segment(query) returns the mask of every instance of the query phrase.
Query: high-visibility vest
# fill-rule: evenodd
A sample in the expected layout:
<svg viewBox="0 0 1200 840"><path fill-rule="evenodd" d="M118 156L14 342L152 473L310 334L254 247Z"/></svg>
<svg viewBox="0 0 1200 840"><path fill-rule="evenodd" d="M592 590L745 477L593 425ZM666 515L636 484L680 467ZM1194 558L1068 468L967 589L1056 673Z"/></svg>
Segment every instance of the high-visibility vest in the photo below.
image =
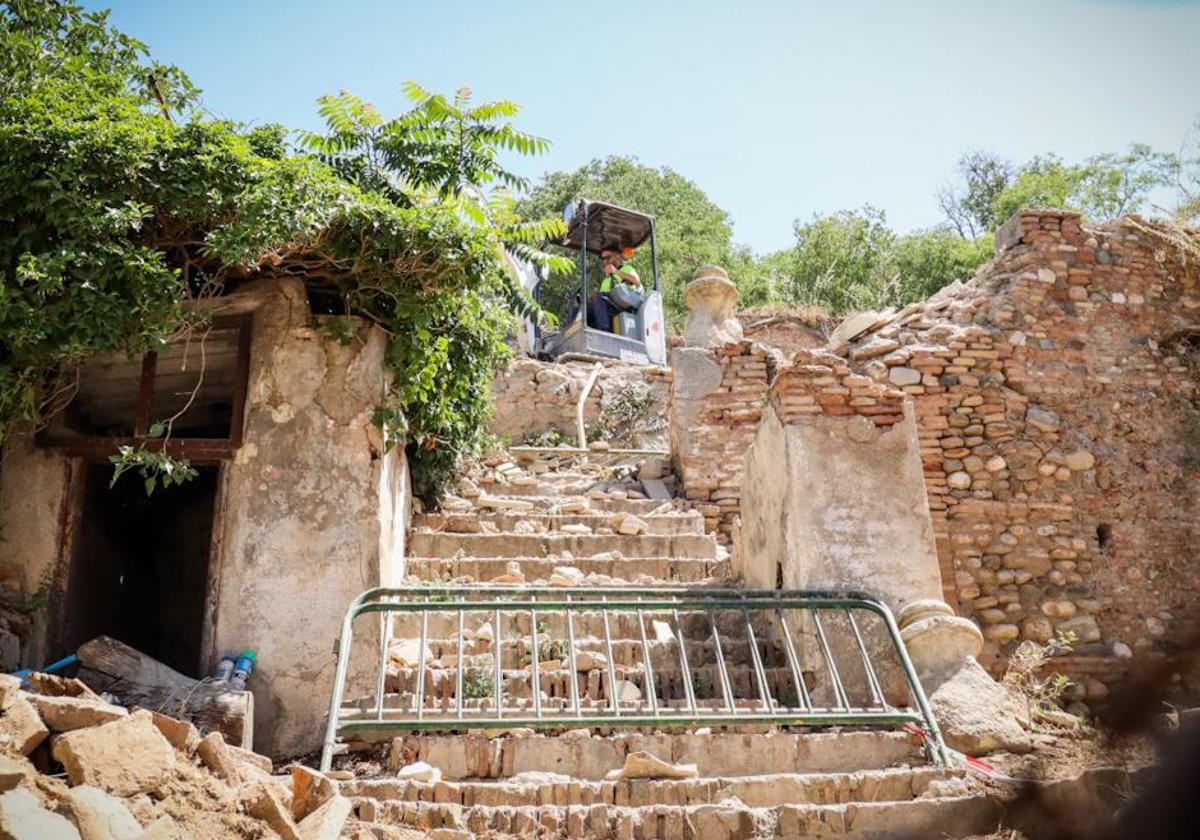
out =
<svg viewBox="0 0 1200 840"><path fill-rule="evenodd" d="M600 293L607 293L611 291L613 279L617 274L629 274L640 283L640 278L632 264L628 262L622 262L613 274L605 275L600 284Z"/></svg>

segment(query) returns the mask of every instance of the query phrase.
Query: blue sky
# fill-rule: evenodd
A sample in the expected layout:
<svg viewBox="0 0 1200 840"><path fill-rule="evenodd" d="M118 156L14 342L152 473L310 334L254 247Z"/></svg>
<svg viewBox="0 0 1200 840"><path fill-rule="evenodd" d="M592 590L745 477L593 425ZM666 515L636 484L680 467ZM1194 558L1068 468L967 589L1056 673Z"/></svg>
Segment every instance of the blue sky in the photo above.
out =
<svg viewBox="0 0 1200 840"><path fill-rule="evenodd" d="M1200 3L1187 0L839 0L832 2L745 0L534 2L515 0L346 0L341 2L240 0L87 0L91 8L111 6L115 25L146 42L159 60L180 64L204 91L204 103L215 115L316 129L315 98L346 88L392 113L404 107L400 84L409 78L446 93L466 83L482 98L512 98L524 106L519 125L554 141L550 154L515 167L528 174L573 167L609 154L632 154L648 165L669 165L696 182L733 217L736 238L763 252L790 244L792 220L868 203L884 209L895 228L909 230L938 222L933 190L950 176L959 153L981 147L1017 160L1050 150L1072 160L1141 142L1176 151L1200 113Z"/></svg>

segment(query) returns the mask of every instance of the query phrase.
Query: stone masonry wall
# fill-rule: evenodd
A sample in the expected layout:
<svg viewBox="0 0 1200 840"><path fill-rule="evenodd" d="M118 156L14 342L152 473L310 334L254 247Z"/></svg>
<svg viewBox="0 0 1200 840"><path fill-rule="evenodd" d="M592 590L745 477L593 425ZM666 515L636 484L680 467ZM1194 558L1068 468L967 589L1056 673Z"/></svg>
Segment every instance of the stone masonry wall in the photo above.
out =
<svg viewBox="0 0 1200 840"><path fill-rule="evenodd" d="M903 419L905 394L896 388L854 372L844 358L825 351L801 350L795 354L791 363L780 366L771 386L770 397L782 422L788 424L809 416L844 417L862 416L879 428L889 427Z"/></svg>
<svg viewBox="0 0 1200 840"><path fill-rule="evenodd" d="M1070 212L1023 212L1004 226L997 237L998 257L967 284L956 284L837 348L860 373L898 388L914 400L947 600L981 625L987 642L983 656L995 668L1022 638L1045 642L1059 629L1076 634L1076 667L1092 700L1107 694L1106 682L1121 675L1135 655L1168 654L1192 631L1200 582L1200 528L1196 378L1182 358L1172 354L1172 337L1200 327L1196 266L1181 265L1174 247L1133 219L1091 228Z"/></svg>
<svg viewBox="0 0 1200 840"><path fill-rule="evenodd" d="M495 377L492 387L494 410L491 427L494 434L507 438L515 445L524 444L528 436L557 431L574 444L576 434L576 407L578 398L593 368L593 363L583 362L547 363L527 358L515 360ZM591 426L598 418L602 399L633 383L645 383L653 395L656 416L664 416L670 383L670 370L657 367L611 362L605 363L585 405L585 423Z"/></svg>
<svg viewBox="0 0 1200 840"><path fill-rule="evenodd" d="M774 358L765 346L749 341L739 341L716 348L689 347L673 350L674 381L671 396L671 415L672 450L685 494L705 517L705 529L716 533L722 544L732 541L739 513L745 453L756 433L774 364Z"/></svg>
<svg viewBox="0 0 1200 840"><path fill-rule="evenodd" d="M785 424L803 416L866 416L880 428L902 417L902 399L913 403L946 600L982 627L987 642L981 660L996 671L1021 640L1045 641L1061 630L1076 635L1075 653L1056 667L1077 678L1090 699L1101 699L1132 663L1173 654L1195 633L1200 577L1200 435L1200 266L1170 241L1171 233L1131 217L1101 226L1084 225L1076 213L1026 210L1013 218L997 234L997 257L967 283L956 283L892 316L860 318L858 330L824 351L800 351L781 370L770 397ZM744 456L762 412L775 362L770 350L745 340L720 347L675 350L672 435L684 490L705 512L707 525L726 538L738 529Z"/></svg>

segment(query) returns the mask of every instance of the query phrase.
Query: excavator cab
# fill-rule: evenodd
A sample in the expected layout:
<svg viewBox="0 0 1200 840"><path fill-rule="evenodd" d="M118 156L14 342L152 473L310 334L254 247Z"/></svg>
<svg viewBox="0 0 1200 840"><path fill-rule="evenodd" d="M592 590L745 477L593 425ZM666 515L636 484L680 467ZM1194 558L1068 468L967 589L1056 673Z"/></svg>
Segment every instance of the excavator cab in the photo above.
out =
<svg viewBox="0 0 1200 840"><path fill-rule="evenodd" d="M560 241L547 244L567 250L575 255L578 269L578 292L558 330L544 330L531 322L530 344L537 356L552 360L568 355L609 358L638 363L661 365L666 364L666 335L657 259L654 220L652 216L604 202L580 200L568 204L562 214L568 229ZM637 249L648 244L650 283L643 274L643 291L639 293L619 283L609 292L610 302L617 311L608 330L589 325L586 317L588 297L598 292L601 275L589 269L603 250ZM532 290L535 300L541 301L539 288L543 279L535 277Z"/></svg>

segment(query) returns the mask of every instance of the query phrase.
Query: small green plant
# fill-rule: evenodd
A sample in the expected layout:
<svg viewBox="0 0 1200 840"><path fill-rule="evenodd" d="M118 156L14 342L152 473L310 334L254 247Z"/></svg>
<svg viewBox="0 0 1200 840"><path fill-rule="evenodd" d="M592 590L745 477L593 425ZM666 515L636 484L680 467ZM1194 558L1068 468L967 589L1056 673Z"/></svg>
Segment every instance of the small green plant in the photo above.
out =
<svg viewBox="0 0 1200 840"><path fill-rule="evenodd" d="M464 675L463 686L463 696L467 699L481 699L493 696L495 685L492 673L484 671L476 671Z"/></svg>
<svg viewBox="0 0 1200 840"><path fill-rule="evenodd" d="M527 432L524 437L524 441L526 446L551 448L560 446L564 444L572 443L561 432L556 429L550 429L542 432Z"/></svg>
<svg viewBox="0 0 1200 840"><path fill-rule="evenodd" d="M1060 700L1069 683L1068 678L1058 672L1042 676L1041 671L1052 657L1069 653L1073 648L1076 637L1072 632L1059 631L1054 638L1043 644L1028 640L1021 643L1010 657L1008 667L1003 679L1004 684L1012 688L1024 700L1030 719L1035 719L1042 713L1058 709Z"/></svg>
<svg viewBox="0 0 1200 840"><path fill-rule="evenodd" d="M174 485L180 485L195 478L199 474L186 458L175 458L164 450L155 451L147 448L144 443L137 446L125 445L119 447L118 453L108 458L115 468L109 486L113 487L123 474L135 468L143 480L145 489L149 497L160 484L165 488Z"/></svg>
<svg viewBox="0 0 1200 840"><path fill-rule="evenodd" d="M32 614L40 613L48 606L53 588L54 572L52 568L47 568L40 578L38 586L26 601L25 611Z"/></svg>

